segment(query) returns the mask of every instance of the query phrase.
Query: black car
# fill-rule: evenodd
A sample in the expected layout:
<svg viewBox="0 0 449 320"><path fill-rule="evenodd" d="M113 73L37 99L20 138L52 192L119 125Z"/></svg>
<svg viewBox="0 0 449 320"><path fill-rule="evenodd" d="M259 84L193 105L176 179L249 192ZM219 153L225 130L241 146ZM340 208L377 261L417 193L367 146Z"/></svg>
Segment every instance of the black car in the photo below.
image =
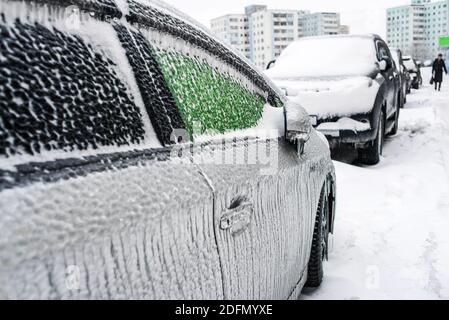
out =
<svg viewBox="0 0 449 320"><path fill-rule="evenodd" d="M404 64L401 50L396 48L391 48L391 53L398 73L399 73L400 87L399 102L400 108L404 107L407 101L407 95L410 91L409 90L411 83L410 79L410 75L407 69Z"/></svg>
<svg viewBox="0 0 449 320"><path fill-rule="evenodd" d="M308 112L316 129L327 137L332 149L336 153L343 148L356 148L360 162L370 165L376 164L380 161L385 135L392 135L397 133L401 101L400 78L393 61L388 45L378 35L340 35L304 38L293 43L285 50L270 69L265 72L287 93L291 100L301 102Z"/></svg>
<svg viewBox="0 0 449 320"><path fill-rule="evenodd" d="M410 75L411 79L411 88L418 90L419 90L422 85L423 81L422 79L420 67L416 60L410 56L403 56L404 65L405 65Z"/></svg>

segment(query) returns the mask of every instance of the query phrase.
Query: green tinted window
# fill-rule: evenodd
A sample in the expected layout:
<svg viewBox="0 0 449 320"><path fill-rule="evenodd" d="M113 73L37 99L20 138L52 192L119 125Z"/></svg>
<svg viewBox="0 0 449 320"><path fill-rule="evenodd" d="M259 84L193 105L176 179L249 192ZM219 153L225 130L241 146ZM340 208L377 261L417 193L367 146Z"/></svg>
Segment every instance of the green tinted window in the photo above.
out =
<svg viewBox="0 0 449 320"><path fill-rule="evenodd" d="M156 50L156 55L168 86L173 94L188 131L192 136L207 133L223 133L236 130L255 127L262 116L265 100L260 94L253 92L228 74L222 74L205 62L193 57L189 57L177 52L162 50Z"/></svg>

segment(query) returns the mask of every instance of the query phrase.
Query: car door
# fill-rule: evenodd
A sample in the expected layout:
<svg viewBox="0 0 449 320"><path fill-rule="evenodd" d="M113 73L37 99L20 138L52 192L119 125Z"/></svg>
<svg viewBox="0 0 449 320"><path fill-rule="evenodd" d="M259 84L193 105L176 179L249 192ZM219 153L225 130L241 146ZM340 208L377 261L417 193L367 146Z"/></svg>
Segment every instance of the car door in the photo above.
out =
<svg viewBox="0 0 449 320"><path fill-rule="evenodd" d="M173 129L184 127L160 72L138 36L120 22L102 18L112 7L102 7L101 2L89 2L80 10L75 10L79 16L77 27L67 26L62 19L66 9L52 1L46 6L39 7L39 14L32 13L39 6L10 1L0 7L0 188L0 289L2 298L17 299L223 299L222 274L214 230L214 199L207 180L192 160L191 154L184 157L171 152Z"/></svg>
<svg viewBox="0 0 449 320"><path fill-rule="evenodd" d="M178 146L178 152L191 152L195 163L207 181L214 200L214 227L223 277L223 291L225 299L287 299L305 282L305 273L311 246L315 217L319 196L324 179L320 164L323 158L323 150L315 146L324 144L313 131L303 157L299 157L296 147L284 140L285 128L284 99L273 86L246 61L209 35L199 27L174 16L167 17L156 8L129 1L130 6L129 21L138 21L141 28L139 32L151 47L151 52L157 59L165 80L173 95L185 125L183 137L193 141L192 147ZM158 25L163 33L152 30L153 25Z"/></svg>
<svg viewBox="0 0 449 320"><path fill-rule="evenodd" d="M387 45L383 41L379 40L377 42L378 58L379 62L386 58L391 62L391 65L384 71L382 73L386 83L385 88L386 92L387 114L387 119L391 118L394 114L396 112L397 98L399 75L394 65L392 57Z"/></svg>

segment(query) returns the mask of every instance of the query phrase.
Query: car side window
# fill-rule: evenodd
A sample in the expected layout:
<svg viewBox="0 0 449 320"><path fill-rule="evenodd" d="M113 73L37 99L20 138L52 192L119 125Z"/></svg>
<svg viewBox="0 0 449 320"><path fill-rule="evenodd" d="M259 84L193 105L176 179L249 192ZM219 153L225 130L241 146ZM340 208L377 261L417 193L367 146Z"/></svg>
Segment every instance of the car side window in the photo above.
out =
<svg viewBox="0 0 449 320"><path fill-rule="evenodd" d="M168 95L172 97L181 118L180 122L192 138L198 135L218 133L222 134L228 132L255 127L260 120L267 104L276 107L282 107L282 102L280 96L268 83L265 78L253 69L244 60L196 26L180 18L166 14L153 7L148 7L136 1L129 0L129 10L128 21L132 23L139 22L139 31L137 37L143 38L142 44L149 55L145 59L157 61L157 66L165 81L164 87L169 89Z"/></svg>
<svg viewBox="0 0 449 320"><path fill-rule="evenodd" d="M50 152L59 152L68 153L108 148L112 151L120 147L135 147L148 142L148 125L137 92L130 81L130 77L119 51L108 47L108 43L104 44L94 35L103 34L104 41L113 41L114 35L112 27L107 23L91 18L88 12L82 13L82 25L73 30L56 20L66 8L49 5L40 9L48 10L45 21L29 20L22 18L0 16L0 156L5 157L37 155ZM88 34L94 27L97 32Z"/></svg>

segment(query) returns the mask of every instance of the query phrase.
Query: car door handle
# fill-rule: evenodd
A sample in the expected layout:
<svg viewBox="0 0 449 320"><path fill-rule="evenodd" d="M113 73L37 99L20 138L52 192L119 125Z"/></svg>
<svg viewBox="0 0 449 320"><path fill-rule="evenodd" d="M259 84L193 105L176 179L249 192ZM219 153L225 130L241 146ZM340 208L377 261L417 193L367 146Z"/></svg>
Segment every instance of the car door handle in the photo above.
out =
<svg viewBox="0 0 449 320"><path fill-rule="evenodd" d="M220 229L224 231L230 231L232 236L236 236L240 234L246 230L249 226L254 212L254 207L252 203L248 201L242 201L238 200L239 202L237 206L233 206L229 209L224 212L220 220Z"/></svg>

